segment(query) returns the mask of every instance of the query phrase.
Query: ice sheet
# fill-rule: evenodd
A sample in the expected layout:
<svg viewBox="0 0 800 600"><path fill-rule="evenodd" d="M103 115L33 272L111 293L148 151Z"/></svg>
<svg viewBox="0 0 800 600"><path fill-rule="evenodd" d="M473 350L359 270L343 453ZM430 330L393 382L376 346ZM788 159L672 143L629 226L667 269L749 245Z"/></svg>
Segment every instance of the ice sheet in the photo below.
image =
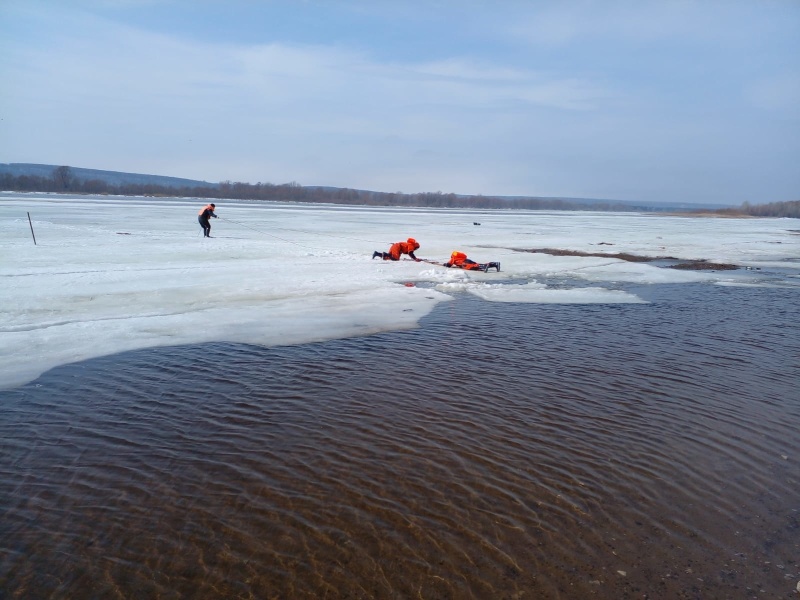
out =
<svg viewBox="0 0 800 600"><path fill-rule="evenodd" d="M444 292L451 291L466 291L484 300L498 302L572 304L590 304L645 303L637 295L620 290L611 290L600 287L568 288L552 288L542 284L533 282L525 284L490 284L484 283L464 284L450 283L440 284L437 289Z"/></svg>
<svg viewBox="0 0 800 600"><path fill-rule="evenodd" d="M207 202L196 199L76 197L0 193L0 388L27 383L54 366L137 348L218 341L273 345L302 343L413 327L439 302L450 299L453 293L468 292L490 302L618 303L642 302L635 294L618 288L626 284L707 282L734 285L759 285L757 266L787 266L786 284L796 286L800 243L795 221L778 219L700 219L621 213L534 212L372 208L217 201L220 219L212 220L212 239L203 239L196 212ZM606 257L561 257L518 250L546 248L711 260L752 266L753 270L708 272L680 271ZM443 263L456 248L478 261L501 261L502 272L476 273L405 260L397 263L371 259L372 253L412 235L421 243L418 256ZM31 217L37 244L33 243L27 212Z"/></svg>

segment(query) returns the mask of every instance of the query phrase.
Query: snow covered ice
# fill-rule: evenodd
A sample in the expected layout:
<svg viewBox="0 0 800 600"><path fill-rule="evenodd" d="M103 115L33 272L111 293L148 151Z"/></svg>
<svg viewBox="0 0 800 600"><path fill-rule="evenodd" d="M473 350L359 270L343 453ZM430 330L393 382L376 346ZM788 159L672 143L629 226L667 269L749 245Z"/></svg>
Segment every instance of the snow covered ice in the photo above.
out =
<svg viewBox="0 0 800 600"><path fill-rule="evenodd" d="M218 219L212 219L212 239L204 239L196 215L206 200L71 196L0 193L0 312L0 389L27 383L54 366L133 349L216 341L273 345L296 344L414 327L437 303L451 299L454 292L469 292L489 302L578 303L640 303L645 301L623 287L627 284L708 282L722 285L799 287L800 224L790 219L710 219L644 214L353 207L216 200ZM422 244L416 256L444 263L455 248L480 262L501 261L502 272L469 272L405 260L398 263L371 259L372 252L413 236ZM700 259L752 268L733 271L682 271L607 257L554 256L513 250L541 248ZM27 214L31 215L36 242L34 246Z"/></svg>

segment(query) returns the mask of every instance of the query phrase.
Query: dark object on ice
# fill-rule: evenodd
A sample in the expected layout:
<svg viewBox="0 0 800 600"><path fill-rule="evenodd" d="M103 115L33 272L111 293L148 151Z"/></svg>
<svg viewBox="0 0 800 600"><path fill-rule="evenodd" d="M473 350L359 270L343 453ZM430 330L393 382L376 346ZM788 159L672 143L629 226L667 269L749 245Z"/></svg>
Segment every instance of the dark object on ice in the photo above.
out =
<svg viewBox="0 0 800 600"><path fill-rule="evenodd" d="M580 251L548 248L532 249L511 248L515 251L535 253L542 253L557 256L569 256L592 257L614 258L631 262L640 262L644 263L657 262L674 262L675 264L658 265L667 268L672 268L682 270L735 270L739 268L737 265L722 263L713 263L703 259L691 260L685 261L679 258L667 256L653 257L630 254L631 253L603 253L597 252L593 253Z"/></svg>
<svg viewBox="0 0 800 600"><path fill-rule="evenodd" d="M699 261L685 262L670 266L670 268L682 270L735 270L739 267L734 265L721 263L712 263L701 260L697 260Z"/></svg>

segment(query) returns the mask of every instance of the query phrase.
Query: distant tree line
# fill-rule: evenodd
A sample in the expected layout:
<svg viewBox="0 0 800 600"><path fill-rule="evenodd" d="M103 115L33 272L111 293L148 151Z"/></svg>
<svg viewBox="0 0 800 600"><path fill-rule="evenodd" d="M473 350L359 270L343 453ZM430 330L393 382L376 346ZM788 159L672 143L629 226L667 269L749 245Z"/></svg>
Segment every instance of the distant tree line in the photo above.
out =
<svg viewBox="0 0 800 600"><path fill-rule="evenodd" d="M514 208L525 209L620 211L625 210L636 210L630 206L619 203L592 203L583 204L558 198L532 198L512 199L480 195L472 196L463 196L439 191L408 194L400 192L379 192L342 188L304 187L294 182L286 184L259 183L255 184L222 182L217 190L213 190L213 197L258 200L274 200L299 202L378 206L492 209Z"/></svg>
<svg viewBox="0 0 800 600"><path fill-rule="evenodd" d="M83 179L76 177L68 166L61 166L54 169L50 177L27 175L0 174L0 189L16 191L29 191L82 194L108 194L138 196L196 197L200 198L281 201L351 205L491 209L513 208L518 209L614 211L655 210L647 207L635 207L620 203L602 202L582 203L555 198L527 198L513 199L480 195L474 196L463 196L439 191L408 194L400 192L389 193L341 188L302 186L295 182L282 184L260 183L252 184L226 181L214 186L180 187L149 184L126 183L115 185L100 179Z"/></svg>
<svg viewBox="0 0 800 600"><path fill-rule="evenodd" d="M740 215L745 215L763 217L771 217L800 218L800 201L785 201L754 205L744 202L739 208L728 208L715 211L717 213L735 216Z"/></svg>
<svg viewBox="0 0 800 600"><path fill-rule="evenodd" d="M341 188L302 186L295 182L282 184L262 183L223 182L215 186L177 187L152 184L126 183L115 185L100 179L83 179L76 177L69 166L61 166L54 169L50 177L27 175L0 174L0 190L88 194L109 194L135 196L172 196L217 199L235 199L378 206L493 209L620 211L653 211L665 209L610 202L580 202L556 198L508 198L478 195L464 196L439 191L408 194L400 192L389 193ZM746 214L758 216L800 217L800 201L756 205L744 204L739 209L722 209L714 212L726 214Z"/></svg>

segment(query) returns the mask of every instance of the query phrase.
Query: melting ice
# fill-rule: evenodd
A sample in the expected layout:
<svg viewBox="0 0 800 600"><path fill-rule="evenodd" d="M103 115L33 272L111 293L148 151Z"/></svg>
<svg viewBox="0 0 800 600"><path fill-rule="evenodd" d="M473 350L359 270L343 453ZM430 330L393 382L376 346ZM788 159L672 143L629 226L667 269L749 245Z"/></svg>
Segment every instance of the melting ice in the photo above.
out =
<svg viewBox="0 0 800 600"><path fill-rule="evenodd" d="M621 303L644 302L624 284L707 282L711 284L800 286L800 227L795 220L696 218L633 213L548 212L373 208L216 200L218 219L212 219L212 239L203 239L196 215L204 200L0 194L0 387L7 388L27 382L54 366L138 348L218 341L271 345L294 344L414 327L437 303L451 299L453 293L469 292L489 302L575 303ZM443 263L456 248L479 262L501 261L502 272L469 272L406 260L396 263L370 259L373 251L413 236L422 244L416 256ZM518 250L536 248L703 259L746 267L735 271L682 271L607 257L554 256Z"/></svg>

